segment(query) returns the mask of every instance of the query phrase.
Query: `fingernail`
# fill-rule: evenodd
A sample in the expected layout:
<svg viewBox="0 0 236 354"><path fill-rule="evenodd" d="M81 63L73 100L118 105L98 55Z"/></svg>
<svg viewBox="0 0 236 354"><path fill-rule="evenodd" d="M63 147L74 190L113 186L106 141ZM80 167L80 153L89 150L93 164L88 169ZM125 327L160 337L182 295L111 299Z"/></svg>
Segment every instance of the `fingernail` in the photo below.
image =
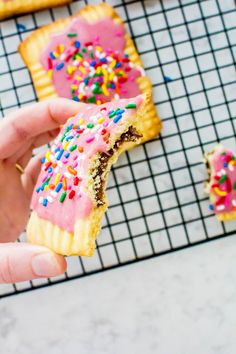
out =
<svg viewBox="0 0 236 354"><path fill-rule="evenodd" d="M31 263L33 272L38 276L43 277L50 277L58 275L62 273L61 267L53 255L49 253L42 253L33 257Z"/></svg>

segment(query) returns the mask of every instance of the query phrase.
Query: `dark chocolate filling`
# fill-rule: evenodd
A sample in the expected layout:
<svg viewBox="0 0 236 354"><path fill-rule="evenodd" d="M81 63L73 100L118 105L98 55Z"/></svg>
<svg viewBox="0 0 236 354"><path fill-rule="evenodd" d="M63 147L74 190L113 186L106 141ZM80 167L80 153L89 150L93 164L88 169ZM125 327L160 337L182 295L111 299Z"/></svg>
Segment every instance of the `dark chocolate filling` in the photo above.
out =
<svg viewBox="0 0 236 354"><path fill-rule="evenodd" d="M99 158L98 160L98 164L95 169L92 173L94 182L94 187L95 197L97 204L97 206L105 204L104 203L104 192L105 174L104 174L108 166L109 159L113 156L116 151L120 148L123 143L128 142L134 142L143 136L139 134L135 127L131 126L130 126L128 130L122 134L121 134L120 138L116 141L113 147L113 148L106 152L101 153Z"/></svg>
<svg viewBox="0 0 236 354"><path fill-rule="evenodd" d="M206 154L204 160L205 165L207 170L208 176L207 181L206 179L206 184L208 184L210 182L211 178L211 169L209 160L209 156L213 154L213 152L209 152L211 153Z"/></svg>

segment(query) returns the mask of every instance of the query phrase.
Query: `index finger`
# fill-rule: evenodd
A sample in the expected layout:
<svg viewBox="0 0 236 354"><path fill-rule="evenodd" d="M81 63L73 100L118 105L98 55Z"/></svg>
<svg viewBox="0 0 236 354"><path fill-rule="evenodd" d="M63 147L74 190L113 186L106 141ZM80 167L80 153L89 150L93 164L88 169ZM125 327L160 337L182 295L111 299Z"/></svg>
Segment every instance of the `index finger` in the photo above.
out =
<svg viewBox="0 0 236 354"><path fill-rule="evenodd" d="M72 100L61 98L56 98L56 99L40 102L28 107L23 108L17 111L12 113L0 123L0 135L1 139L0 146L0 159L4 159L9 157L17 151L26 141L35 137L40 134L54 129L65 123L67 119L76 114L85 105L82 103L78 103Z"/></svg>

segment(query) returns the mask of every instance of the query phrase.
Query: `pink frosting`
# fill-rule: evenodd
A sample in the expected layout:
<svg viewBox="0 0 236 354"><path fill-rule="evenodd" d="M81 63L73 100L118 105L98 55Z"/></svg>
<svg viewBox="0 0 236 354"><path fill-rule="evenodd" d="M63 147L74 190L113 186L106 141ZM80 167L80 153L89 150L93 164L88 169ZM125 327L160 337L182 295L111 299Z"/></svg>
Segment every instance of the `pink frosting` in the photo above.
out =
<svg viewBox="0 0 236 354"><path fill-rule="evenodd" d="M104 104L100 106L94 105L88 105L79 113L74 117L69 119L61 131L58 137L52 145L42 162L42 169L38 179L32 199L32 209L35 210L40 217L51 222L68 231L73 232L75 220L88 217L95 204L87 192L89 161L97 152L105 152L109 150L109 141L119 132L123 132L123 124L131 114L134 114L143 100L142 95L132 99L125 99ZM60 190L56 190L61 186L61 183L64 183Z"/></svg>
<svg viewBox="0 0 236 354"><path fill-rule="evenodd" d="M215 151L211 161L212 165L213 173L211 180L210 190L214 197L214 204L210 205L210 208L216 213L228 213L236 210L236 162L235 157L232 151L224 148L220 148Z"/></svg>
<svg viewBox="0 0 236 354"><path fill-rule="evenodd" d="M136 79L143 74L143 69L132 64L129 59L127 54L124 54L125 44L125 30L123 25L115 23L112 19L108 18L92 24L88 23L83 17L73 19L71 23L65 31L61 33L52 35L50 42L42 53L41 58L41 62L44 68L50 75L55 89L59 96L70 98L74 98L81 101L95 103L99 101L103 103L113 99L134 97L141 93ZM93 75L98 65L107 73L105 81L106 90L108 91L106 96L104 92L93 94L93 85L94 81L101 83L104 76L94 78ZM72 93L74 86L78 86L78 88ZM95 100L91 101L91 96L95 96ZM73 35L73 37L68 37L68 35ZM83 58L77 56L81 54ZM89 78L88 82L85 80Z"/></svg>

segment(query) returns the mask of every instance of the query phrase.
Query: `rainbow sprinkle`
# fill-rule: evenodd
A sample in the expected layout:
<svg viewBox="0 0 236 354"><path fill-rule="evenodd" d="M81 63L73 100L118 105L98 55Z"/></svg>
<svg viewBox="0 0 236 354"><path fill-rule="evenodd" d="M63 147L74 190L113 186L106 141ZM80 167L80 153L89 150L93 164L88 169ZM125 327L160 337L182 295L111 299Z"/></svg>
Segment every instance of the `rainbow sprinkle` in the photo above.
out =
<svg viewBox="0 0 236 354"><path fill-rule="evenodd" d="M235 168L236 164L236 160L234 155L231 150L224 149L221 147L219 152L219 149L215 151L210 162L213 166L212 171L214 171L211 177L210 192L215 196L211 199L215 202L209 205L209 209L214 211L216 213L229 212L236 211L236 170Z"/></svg>
<svg viewBox="0 0 236 354"><path fill-rule="evenodd" d="M72 202L75 198L79 198L81 194L81 183L86 176L81 172L81 166L83 166L83 161L87 161L95 152L99 151L97 146L102 146L102 151L108 148L110 133L116 125L121 122L125 114L129 114L129 110L137 108L136 104L129 104L124 107L111 110L106 109L106 107L97 108L93 111L94 115L89 113L92 108L90 104L86 109L88 118L81 117L82 113L79 113L79 117L70 118L62 129L59 135L45 155L42 159L42 170L35 192L39 195L37 198L39 203L46 208L52 203L57 200L62 204Z"/></svg>
<svg viewBox="0 0 236 354"><path fill-rule="evenodd" d="M127 88L124 87L124 84L136 80L132 73L132 69L135 69L137 77L145 74L143 68L136 66L130 61L128 54L120 53L110 49L106 49L101 46L98 39L82 44L77 38L77 33L68 33L67 37L71 39L69 45L59 44L54 50L50 52L47 61L47 68L48 76L52 81L57 73L62 70L65 75L65 80L70 81L70 95L73 100L89 103L101 104L124 96L127 92Z"/></svg>

